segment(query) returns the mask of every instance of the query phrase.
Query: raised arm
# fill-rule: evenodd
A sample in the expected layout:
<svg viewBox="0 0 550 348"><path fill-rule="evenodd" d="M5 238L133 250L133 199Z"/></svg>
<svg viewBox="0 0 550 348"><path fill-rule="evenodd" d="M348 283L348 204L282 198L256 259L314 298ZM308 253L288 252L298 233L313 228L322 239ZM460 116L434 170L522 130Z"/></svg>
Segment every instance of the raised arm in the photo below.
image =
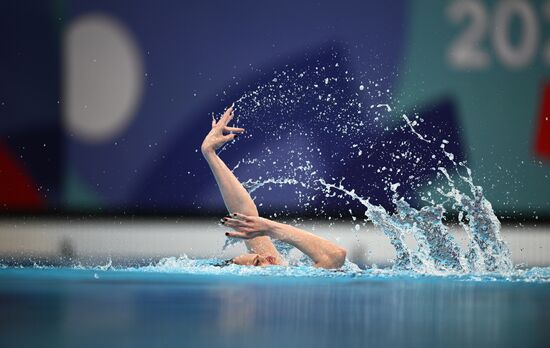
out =
<svg viewBox="0 0 550 348"><path fill-rule="evenodd" d="M258 238L258 236L269 236L287 243L293 245L311 258L317 267L332 269L339 268L344 264L346 256L346 250L327 240L295 227L256 216L248 216L244 214L237 213L233 213L232 217L224 219L224 225L233 228L236 232L229 232L225 234L231 237L247 239L252 238Z"/></svg>
<svg viewBox="0 0 550 348"><path fill-rule="evenodd" d="M201 146L201 150L204 157L208 163L217 183L227 209L230 213L235 212L242 212L250 216L258 216L258 211L255 204L246 190L231 171L216 153L216 150L220 148L226 142L234 139L238 135L235 133L242 133L245 129L232 127L227 126L233 117L233 108L229 107L219 121L212 119L212 129L205 138ZM275 257L278 264L281 260L281 257L274 246L269 236L259 236L246 241L247 248L253 252L262 255Z"/></svg>

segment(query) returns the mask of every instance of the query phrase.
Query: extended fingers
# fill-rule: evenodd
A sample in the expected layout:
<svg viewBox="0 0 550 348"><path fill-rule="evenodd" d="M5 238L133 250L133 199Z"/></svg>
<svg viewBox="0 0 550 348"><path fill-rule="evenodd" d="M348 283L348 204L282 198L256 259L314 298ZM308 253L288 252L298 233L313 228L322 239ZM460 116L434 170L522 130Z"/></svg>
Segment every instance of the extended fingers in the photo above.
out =
<svg viewBox="0 0 550 348"><path fill-rule="evenodd" d="M223 224L226 226L233 228L245 227L246 226L245 222L237 219L226 217L224 217L222 223Z"/></svg>
<svg viewBox="0 0 550 348"><path fill-rule="evenodd" d="M233 218L245 221L250 221L250 218L246 215L239 213L235 213L231 214Z"/></svg>
<svg viewBox="0 0 550 348"><path fill-rule="evenodd" d="M245 239L249 239L253 237L244 233L240 232L227 232L224 234L228 237L237 238Z"/></svg>
<svg viewBox="0 0 550 348"><path fill-rule="evenodd" d="M233 134L228 134L223 136L224 142L227 142L234 139L238 136L238 134L232 133Z"/></svg>
<svg viewBox="0 0 550 348"><path fill-rule="evenodd" d="M213 129L216 125L217 124L214 114L212 114L212 127Z"/></svg>
<svg viewBox="0 0 550 348"><path fill-rule="evenodd" d="M226 110L218 123L219 124L220 124L223 126L227 126L227 125L233 117L233 108L232 106L227 109Z"/></svg>
<svg viewBox="0 0 550 348"><path fill-rule="evenodd" d="M227 117L228 116L232 114L233 112L233 105L229 107L225 110L224 115L225 116Z"/></svg>
<svg viewBox="0 0 550 348"><path fill-rule="evenodd" d="M246 130L243 128L233 127L225 126L224 129L225 132L227 132L242 133Z"/></svg>

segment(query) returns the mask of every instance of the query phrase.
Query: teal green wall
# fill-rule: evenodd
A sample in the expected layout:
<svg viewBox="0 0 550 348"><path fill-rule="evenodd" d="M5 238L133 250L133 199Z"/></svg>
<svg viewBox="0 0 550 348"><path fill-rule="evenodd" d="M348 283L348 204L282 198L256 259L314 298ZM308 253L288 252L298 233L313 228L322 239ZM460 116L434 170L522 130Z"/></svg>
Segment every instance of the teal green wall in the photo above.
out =
<svg viewBox="0 0 550 348"><path fill-rule="evenodd" d="M487 66L480 68L455 66L448 57L451 45L473 25L472 18L467 16L460 22L453 22L449 14L458 1L415 1L411 3L409 37L404 61L400 73L400 84L397 95L403 109L411 113L423 104L444 97L451 97L456 103L461 124L468 161L478 183L482 184L488 197L496 208L503 212L516 210L526 213L548 213L550 205L550 162L536 156L534 149L535 128L537 124L542 85L550 80L550 60L543 57L545 46L550 47L550 12L546 18L542 11L545 1L527 1L527 5L534 12L538 29L538 38L533 56L524 66L514 67L507 66L496 50L493 36L495 30L503 30L495 26L496 13L504 1L474 2L480 4L485 14L486 29L478 47L489 57ZM520 20L515 16L505 34L513 45L519 45L522 33Z"/></svg>

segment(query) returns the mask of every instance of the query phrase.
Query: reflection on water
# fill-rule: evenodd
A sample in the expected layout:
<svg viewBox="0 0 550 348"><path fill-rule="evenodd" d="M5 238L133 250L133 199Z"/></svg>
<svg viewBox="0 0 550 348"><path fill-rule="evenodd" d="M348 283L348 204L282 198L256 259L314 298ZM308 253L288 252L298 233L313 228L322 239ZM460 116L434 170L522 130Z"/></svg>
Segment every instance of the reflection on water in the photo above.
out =
<svg viewBox="0 0 550 348"><path fill-rule="evenodd" d="M0 340L10 346L39 345L48 342L56 346L155 346L159 345L205 347L215 345L249 347L264 346L314 346L318 347L357 346L391 347L396 346L482 347L543 346L550 336L545 328L550 321L550 285L546 283L475 282L440 279L380 278L316 278L209 276L112 272L104 272L96 279L91 271L74 271L68 276L55 271L35 270L43 273L38 277L32 274L0 273L0 304L2 311L0 326Z"/></svg>
<svg viewBox="0 0 550 348"><path fill-rule="evenodd" d="M524 289L495 285L446 282L373 281L368 283L356 283L332 285L306 285L265 287L259 286L223 290L213 292L220 301L219 328L224 335L239 337L267 337L287 342L306 343L313 339L320 346L334 347L337 343L346 346L360 346L369 345L389 347L396 346L491 346L495 344L502 346L534 346L545 341L550 336L542 330L543 323L548 323L549 316L544 314L536 302L543 299L543 293L537 293L524 285Z"/></svg>

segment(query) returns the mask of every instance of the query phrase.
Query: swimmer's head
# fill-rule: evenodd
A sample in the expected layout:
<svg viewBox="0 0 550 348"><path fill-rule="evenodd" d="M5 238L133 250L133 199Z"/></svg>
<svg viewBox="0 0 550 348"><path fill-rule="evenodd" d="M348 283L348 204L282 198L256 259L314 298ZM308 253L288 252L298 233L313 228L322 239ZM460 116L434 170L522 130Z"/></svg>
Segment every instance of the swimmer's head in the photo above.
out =
<svg viewBox="0 0 550 348"><path fill-rule="evenodd" d="M265 267L278 264L276 262L276 258L272 256L264 256L253 253L248 254L244 254L236 257L231 260L234 264L246 266L254 266Z"/></svg>

